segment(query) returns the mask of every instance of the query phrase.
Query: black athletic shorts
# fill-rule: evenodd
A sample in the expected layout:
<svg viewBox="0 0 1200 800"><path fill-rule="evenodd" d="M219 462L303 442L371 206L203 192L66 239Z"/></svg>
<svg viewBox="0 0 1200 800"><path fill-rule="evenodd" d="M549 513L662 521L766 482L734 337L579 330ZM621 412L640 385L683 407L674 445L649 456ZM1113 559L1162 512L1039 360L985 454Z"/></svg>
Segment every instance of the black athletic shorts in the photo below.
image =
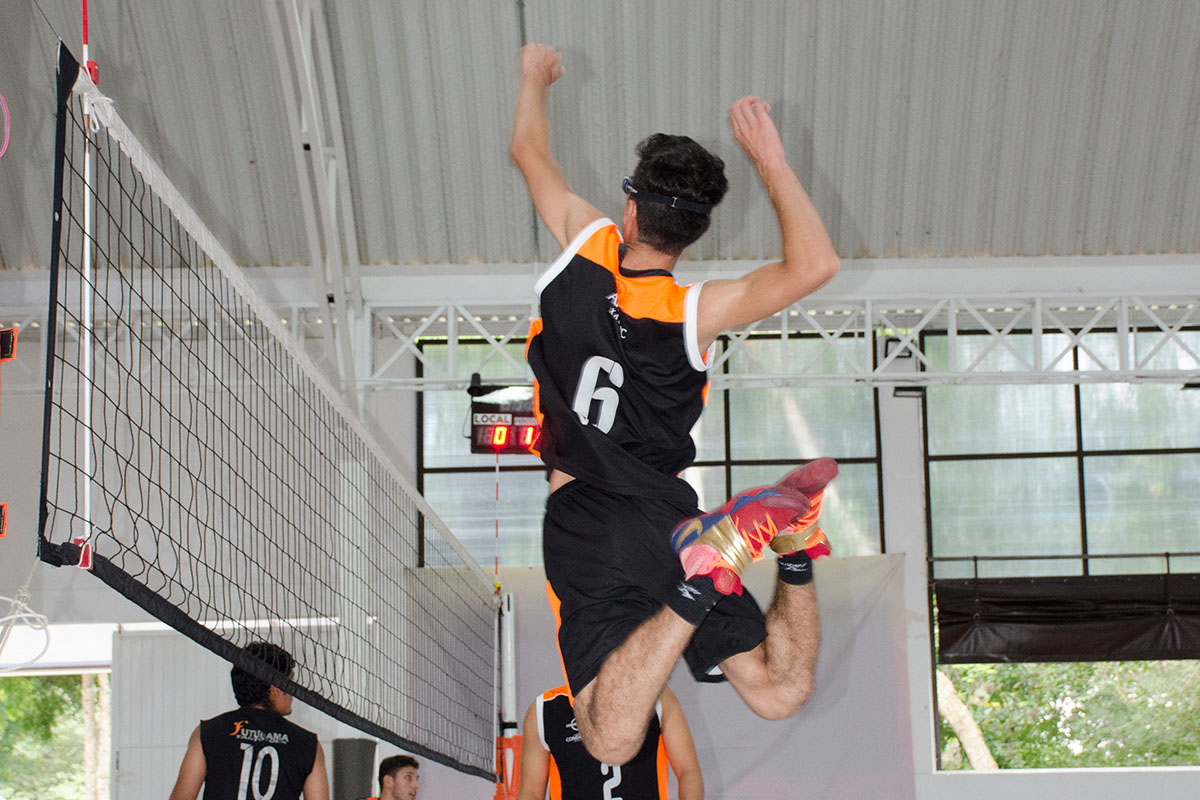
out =
<svg viewBox="0 0 1200 800"><path fill-rule="evenodd" d="M559 648L572 693L577 693L597 675L604 660L644 621L660 610L685 576L679 558L670 545L670 533L679 521L701 513L697 508L666 501L612 494L577 479L557 490L547 500L543 531L543 553L547 577L559 603ZM755 648L767 635L762 611L749 592L722 598L702 622L683 655L695 679L703 681L724 680L713 668L729 657Z"/></svg>

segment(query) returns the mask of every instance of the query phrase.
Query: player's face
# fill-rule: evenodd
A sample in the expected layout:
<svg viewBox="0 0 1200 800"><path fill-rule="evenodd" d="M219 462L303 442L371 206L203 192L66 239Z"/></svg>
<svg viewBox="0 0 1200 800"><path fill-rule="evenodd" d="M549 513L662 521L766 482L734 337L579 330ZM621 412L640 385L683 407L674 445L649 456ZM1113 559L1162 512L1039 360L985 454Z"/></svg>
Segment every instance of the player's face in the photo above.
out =
<svg viewBox="0 0 1200 800"><path fill-rule="evenodd" d="M418 769L409 766L403 768L396 773L392 779L390 800L412 800L416 798L419 786Z"/></svg>

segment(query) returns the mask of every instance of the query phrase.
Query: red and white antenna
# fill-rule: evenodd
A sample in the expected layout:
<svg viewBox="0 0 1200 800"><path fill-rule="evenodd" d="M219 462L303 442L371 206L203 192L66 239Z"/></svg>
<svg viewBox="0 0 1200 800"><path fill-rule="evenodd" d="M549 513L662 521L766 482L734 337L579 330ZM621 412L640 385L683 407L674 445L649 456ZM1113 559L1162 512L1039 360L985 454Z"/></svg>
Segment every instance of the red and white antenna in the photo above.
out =
<svg viewBox="0 0 1200 800"><path fill-rule="evenodd" d="M82 0L82 56L85 67L93 83L98 85L98 66L96 61L89 59L88 13L87 6L87 0Z"/></svg>
<svg viewBox="0 0 1200 800"><path fill-rule="evenodd" d="M91 395L93 359L93 297L91 291L83 291L80 330L82 378L90 390L83 392L81 412L84 428L78 435L82 453L82 468L85 476L90 476L92 469L92 410ZM94 215L93 206L92 147L88 141L90 137L85 134L83 146L84 166L83 272L84 286L92 286L93 222ZM72 543L80 547L79 568L92 570L91 515L92 490L90 479L85 477L82 488L82 530L79 535L72 535ZM95 61L89 59L87 0L82 1L83 61L93 83L98 83L98 69ZM91 116L90 107L85 101L84 108L85 128L99 132L98 122Z"/></svg>

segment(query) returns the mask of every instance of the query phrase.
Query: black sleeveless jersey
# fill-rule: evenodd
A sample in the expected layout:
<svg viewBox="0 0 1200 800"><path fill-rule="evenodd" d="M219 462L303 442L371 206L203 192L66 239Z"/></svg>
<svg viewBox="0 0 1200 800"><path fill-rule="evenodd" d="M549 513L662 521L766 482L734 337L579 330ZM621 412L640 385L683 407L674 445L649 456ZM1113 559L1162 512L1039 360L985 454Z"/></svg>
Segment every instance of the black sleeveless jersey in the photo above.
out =
<svg viewBox="0 0 1200 800"><path fill-rule="evenodd" d="M707 364L712 352L700 353L697 337L696 312L702 282L681 288L668 271L629 272L620 267L620 233L609 219L599 219L581 231L536 283L542 316L532 323L526 353L535 377L535 411L543 427L537 450L546 464L615 493L675 500L693 506L697 496L678 476L696 457L691 431L702 410L708 387Z"/></svg>
<svg viewBox="0 0 1200 800"><path fill-rule="evenodd" d="M262 800L298 800L305 782L314 767L318 740L316 735L288 721L278 712L250 707L243 707L200 723L200 739L206 763L204 800L240 800L244 798L258 798Z"/></svg>
<svg viewBox="0 0 1200 800"><path fill-rule="evenodd" d="M578 732L566 685L543 693L537 700L538 728L541 746L549 751L552 757L549 780L550 800L600 800L619 797L623 800L666 800L668 788L668 763L660 725L661 704L657 705L643 746L631 761L621 766L608 765L598 761L586 751ZM531 742L525 746L538 746Z"/></svg>

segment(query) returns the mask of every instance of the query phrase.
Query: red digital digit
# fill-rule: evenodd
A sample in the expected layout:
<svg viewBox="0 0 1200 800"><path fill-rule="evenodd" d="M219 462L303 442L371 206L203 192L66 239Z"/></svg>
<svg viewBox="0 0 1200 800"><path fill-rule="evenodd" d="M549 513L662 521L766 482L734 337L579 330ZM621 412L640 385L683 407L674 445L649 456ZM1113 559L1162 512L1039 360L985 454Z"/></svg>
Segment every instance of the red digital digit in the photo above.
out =
<svg viewBox="0 0 1200 800"><path fill-rule="evenodd" d="M507 443L509 430L508 425L497 425L493 431L492 440L492 445L495 447L502 447Z"/></svg>
<svg viewBox="0 0 1200 800"><path fill-rule="evenodd" d="M526 429L523 442L526 447L532 447L535 441L536 427L531 426Z"/></svg>

